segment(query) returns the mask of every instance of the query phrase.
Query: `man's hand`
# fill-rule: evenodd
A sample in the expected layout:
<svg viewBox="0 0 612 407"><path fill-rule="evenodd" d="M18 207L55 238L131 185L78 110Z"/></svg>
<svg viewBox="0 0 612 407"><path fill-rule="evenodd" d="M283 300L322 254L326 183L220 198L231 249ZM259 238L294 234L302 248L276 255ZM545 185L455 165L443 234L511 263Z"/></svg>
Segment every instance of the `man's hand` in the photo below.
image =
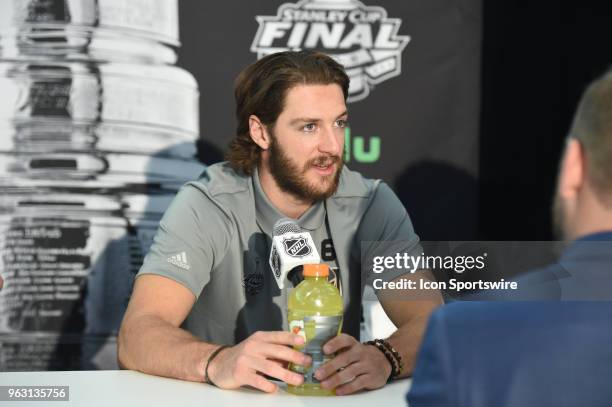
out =
<svg viewBox="0 0 612 407"><path fill-rule="evenodd" d="M336 395L344 395L353 393L363 389L371 390L384 386L392 370L390 364L382 352L373 346L362 344L350 335L342 334L326 342L323 348L325 354L339 353L333 359L322 366L315 373L315 377L321 381L321 386L327 389L336 388Z"/></svg>
<svg viewBox="0 0 612 407"><path fill-rule="evenodd" d="M288 332L257 332L235 346L223 350L211 361L208 372L210 380L220 388L232 389L247 385L269 393L276 391L277 385L264 378L264 374L292 385L299 385L303 383L303 376L287 369L286 362L307 366L311 364L311 358L304 354L291 348L293 346L299 346L304 344L304 340L301 336Z"/></svg>

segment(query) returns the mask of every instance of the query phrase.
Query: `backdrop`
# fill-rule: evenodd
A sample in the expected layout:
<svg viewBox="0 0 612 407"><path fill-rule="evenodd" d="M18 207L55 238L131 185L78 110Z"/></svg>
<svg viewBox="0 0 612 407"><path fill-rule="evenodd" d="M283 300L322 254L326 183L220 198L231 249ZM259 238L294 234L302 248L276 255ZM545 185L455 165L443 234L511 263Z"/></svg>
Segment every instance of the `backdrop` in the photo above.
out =
<svg viewBox="0 0 612 407"><path fill-rule="evenodd" d="M233 80L242 68L269 53L287 49L319 49L333 56L345 66L351 78L349 104L350 126L345 135L345 158L348 166L369 177L382 178L398 192L423 239L470 239L477 235L478 136L480 84L481 0L375 1L344 0L181 2L166 0L12 0L0 5L0 159L2 275L7 285L0 293L0 370L91 369L116 368L116 336L134 280L159 219L178 187L202 171L201 163L217 162L234 132Z"/></svg>
<svg viewBox="0 0 612 407"><path fill-rule="evenodd" d="M346 157L349 167L370 177L381 178L394 188L408 210L422 239L475 239L477 228L477 197L481 30L481 0L376 1L328 0L289 2L261 0L249 1L228 0L221 2L182 2L180 10L181 47L179 51L179 64L195 75L201 87L200 111L202 142L199 151L201 159L208 163L218 161L235 130L233 90L233 81L242 68L266 53L287 49L318 49L335 56L344 63L351 77L351 95L349 99L350 128L346 135Z"/></svg>

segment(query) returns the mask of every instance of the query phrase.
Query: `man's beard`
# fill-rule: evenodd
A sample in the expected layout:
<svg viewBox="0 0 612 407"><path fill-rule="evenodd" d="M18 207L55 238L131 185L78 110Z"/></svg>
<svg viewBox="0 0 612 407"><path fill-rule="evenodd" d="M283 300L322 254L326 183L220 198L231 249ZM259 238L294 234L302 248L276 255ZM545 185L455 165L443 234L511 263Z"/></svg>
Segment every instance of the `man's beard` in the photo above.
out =
<svg viewBox="0 0 612 407"><path fill-rule="evenodd" d="M271 139L269 160L270 172L280 189L304 201L317 201L324 200L332 196L337 189L343 164L342 158L337 156L320 156L307 162L301 170L291 159L277 142L274 134L271 134ZM336 164L337 168L335 173L328 176L320 176L321 180L321 185L329 185L322 188L308 182L307 177L307 171L311 169L314 165L327 165Z"/></svg>

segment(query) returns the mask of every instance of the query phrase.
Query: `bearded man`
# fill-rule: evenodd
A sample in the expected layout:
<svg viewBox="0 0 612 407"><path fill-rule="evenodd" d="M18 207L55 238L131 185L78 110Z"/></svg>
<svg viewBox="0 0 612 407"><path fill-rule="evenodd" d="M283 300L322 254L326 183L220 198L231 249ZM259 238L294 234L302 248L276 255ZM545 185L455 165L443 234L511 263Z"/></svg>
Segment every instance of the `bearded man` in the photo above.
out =
<svg viewBox="0 0 612 407"><path fill-rule="evenodd" d="M384 344L395 350L405 369L398 369L380 348L358 342L363 286L371 276L361 274L362 241L403 241L402 252L420 254L422 250L406 211L392 190L383 182L367 179L343 166L343 146L348 117L346 102L350 82L341 65L322 53L302 51L272 54L247 67L237 78L235 87L237 134L227 153L228 161L210 166L198 180L184 185L162 219L153 244L136 279L133 294L120 330L118 356L121 367L185 380L206 381L227 390L247 385L270 393L278 386L265 376L295 385L303 383L304 377L286 368L288 362L309 366L310 357L291 348L304 342L301 337L287 331L287 289L279 289L267 263L274 223L280 218L293 218L313 239L333 273L331 280L342 293L344 306L343 333L325 344L323 351L336 356L314 374L324 388L336 388L337 395L381 387L391 378L409 375L429 313L442 302L438 296L422 301L380 300L385 310L398 329ZM385 275L390 281L399 278L406 270Z"/></svg>

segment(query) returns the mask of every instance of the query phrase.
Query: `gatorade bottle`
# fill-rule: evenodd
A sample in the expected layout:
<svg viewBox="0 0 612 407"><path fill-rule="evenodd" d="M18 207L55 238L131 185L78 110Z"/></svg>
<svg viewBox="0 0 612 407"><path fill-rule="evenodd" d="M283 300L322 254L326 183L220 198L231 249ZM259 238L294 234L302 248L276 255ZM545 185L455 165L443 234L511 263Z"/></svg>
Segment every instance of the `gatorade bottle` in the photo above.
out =
<svg viewBox="0 0 612 407"><path fill-rule="evenodd" d="M322 348L327 341L340 333L343 319L343 303L338 289L328 281L329 270L327 264L308 264L303 266L303 273L304 279L298 286L294 288L288 299L288 319L290 331L304 337L306 344L294 348L311 356L312 364L307 367L290 363L289 368L294 371L304 375L304 383L299 386L288 385L288 391L294 394L328 396L335 395L334 389L323 389L318 381L314 376L314 372L322 365L331 359L333 355L324 355Z"/></svg>

